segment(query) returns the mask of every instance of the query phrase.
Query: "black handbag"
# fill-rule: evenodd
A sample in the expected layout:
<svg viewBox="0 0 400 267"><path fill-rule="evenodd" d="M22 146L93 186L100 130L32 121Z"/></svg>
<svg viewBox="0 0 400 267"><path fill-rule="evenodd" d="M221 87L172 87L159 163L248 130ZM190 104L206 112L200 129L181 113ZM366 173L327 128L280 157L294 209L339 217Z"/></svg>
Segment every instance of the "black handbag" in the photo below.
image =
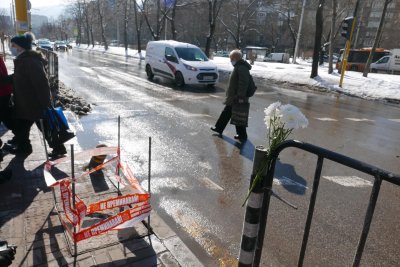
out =
<svg viewBox="0 0 400 267"><path fill-rule="evenodd" d="M71 139L75 137L75 133L70 130L67 120L60 107L55 108L51 106L47 109L44 122L45 136L50 146L60 145Z"/></svg>
<svg viewBox="0 0 400 267"><path fill-rule="evenodd" d="M250 104L251 103L247 102L239 103L238 101L234 101L233 105L232 106L232 114L230 123L236 126L242 126L247 127L248 125L248 120Z"/></svg>

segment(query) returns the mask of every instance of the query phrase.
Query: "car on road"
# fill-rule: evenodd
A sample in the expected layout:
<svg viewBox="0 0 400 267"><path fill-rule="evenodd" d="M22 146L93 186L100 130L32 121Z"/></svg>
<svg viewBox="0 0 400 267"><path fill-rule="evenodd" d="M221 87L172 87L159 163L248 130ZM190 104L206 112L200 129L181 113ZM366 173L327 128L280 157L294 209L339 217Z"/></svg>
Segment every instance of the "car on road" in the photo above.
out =
<svg viewBox="0 0 400 267"><path fill-rule="evenodd" d="M289 54L287 53L271 53L267 55L266 55L263 60L265 62L274 62L289 63Z"/></svg>
<svg viewBox="0 0 400 267"><path fill-rule="evenodd" d="M45 39L39 39L37 42L37 47L39 48L46 49L52 51L53 51L53 46L49 40Z"/></svg>
<svg viewBox="0 0 400 267"><path fill-rule="evenodd" d="M68 51L68 47L66 43L63 41L55 41L54 46L54 50L59 51Z"/></svg>
<svg viewBox="0 0 400 267"><path fill-rule="evenodd" d="M149 79L151 79L156 75L175 80L175 82L178 87L182 87L186 84L191 84L195 85L202 84L212 87L218 80L218 70L216 65L212 61L211 62L200 48L192 44L173 41L152 41L147 44L145 61L146 67L146 73Z"/></svg>

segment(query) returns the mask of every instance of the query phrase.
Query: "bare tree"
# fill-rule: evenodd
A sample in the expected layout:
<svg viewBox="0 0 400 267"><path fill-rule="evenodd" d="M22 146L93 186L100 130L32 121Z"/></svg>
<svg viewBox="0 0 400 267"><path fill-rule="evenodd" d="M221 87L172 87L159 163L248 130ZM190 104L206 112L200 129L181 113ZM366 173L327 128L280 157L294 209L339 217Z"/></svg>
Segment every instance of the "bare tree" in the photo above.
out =
<svg viewBox="0 0 400 267"><path fill-rule="evenodd" d="M373 46L370 53L365 67L363 72L363 76L366 77L368 76L370 65L372 61L372 59L375 53L376 48L380 39L383 28L384 23L386 15L388 4L393 0L385 0L381 17L377 32L374 40Z"/></svg>
<svg viewBox="0 0 400 267"><path fill-rule="evenodd" d="M311 78L315 78L318 74L318 70L319 56L321 49L321 43L323 28L323 12L324 0L319 0L316 15L316 29L314 43L313 60L312 65Z"/></svg>
<svg viewBox="0 0 400 267"><path fill-rule="evenodd" d="M134 9L135 25L137 44L138 53L140 56L141 58L141 34L143 22L143 17L141 11L139 15L139 9L137 1L134 0ZM143 3L142 4L143 6Z"/></svg>
<svg viewBox="0 0 400 267"><path fill-rule="evenodd" d="M332 17L330 34L329 43L329 61L328 72L329 74L333 73L333 44L335 36L334 34L336 21L337 13L337 0L332 0Z"/></svg>
<svg viewBox="0 0 400 267"><path fill-rule="evenodd" d="M255 12L254 4L258 2L257 0L252 0L247 4L243 3L243 1L239 0L233 0L233 7L234 9L232 13L228 14L231 19L231 23L226 23L222 18L218 17L221 22L230 35L234 40L236 48L241 48L242 44L242 37L245 32L251 30L255 30L250 28L249 29L250 23L250 19L254 16Z"/></svg>
<svg viewBox="0 0 400 267"><path fill-rule="evenodd" d="M103 21L104 20L104 16L103 3L101 0L97 0L96 4L97 4L98 17L100 26L101 34L102 42L103 40L105 50L108 50L108 45L107 40L105 36L105 29Z"/></svg>
<svg viewBox="0 0 400 267"><path fill-rule="evenodd" d="M215 33L217 23L217 19L219 15L221 9L225 1L226 0L207 0L208 2L208 20L209 30L208 34L206 38L205 53L209 58L210 54L211 43Z"/></svg>
<svg viewBox="0 0 400 267"><path fill-rule="evenodd" d="M86 0L83 0L82 4L83 12L84 22L85 22L84 26L87 43L88 46L90 46L90 31L89 16L90 16L89 12L88 3L86 3Z"/></svg>
<svg viewBox="0 0 400 267"><path fill-rule="evenodd" d="M141 4L143 5L137 5L142 13L149 30L154 40L160 40L161 32L163 31L165 23L166 16L166 12L165 11L163 16L161 16L161 5L160 0L156 0L151 2L150 0L143 0ZM152 23L151 22L151 16L154 16L154 12L155 10L155 30ZM154 5L156 6L154 10Z"/></svg>

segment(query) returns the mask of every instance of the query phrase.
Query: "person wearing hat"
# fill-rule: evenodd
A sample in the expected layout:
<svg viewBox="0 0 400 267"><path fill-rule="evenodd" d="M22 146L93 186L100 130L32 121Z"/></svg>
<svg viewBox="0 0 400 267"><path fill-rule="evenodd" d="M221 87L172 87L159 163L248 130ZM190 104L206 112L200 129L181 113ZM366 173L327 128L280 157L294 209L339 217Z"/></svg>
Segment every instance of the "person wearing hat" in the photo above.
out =
<svg viewBox="0 0 400 267"><path fill-rule="evenodd" d="M10 149L10 153L18 154L26 156L32 153L32 147L29 138L30 130L34 122L42 118L45 111L50 105L50 89L46 73L45 66L47 63L40 53L32 50L32 42L34 39L33 33L24 33L26 34L16 36L11 39L11 46L10 50L13 56L15 56L14 62L13 89L13 97L14 105L13 109L14 121L15 146Z"/></svg>
<svg viewBox="0 0 400 267"><path fill-rule="evenodd" d="M9 152L17 154L29 155L32 151L29 138L30 128L35 121L40 131L42 129L38 121L43 118L46 110L51 104L51 97L50 88L45 69L47 62L43 57L41 53L32 50L32 42L34 38L33 34L28 32L23 35L16 36L11 39L11 53L16 57L14 61L14 76L13 80L14 90L14 109L15 125L13 131L15 135L15 140L16 146ZM63 143L56 144L48 142L53 151L48 154L49 157L54 158L62 156L67 153L66 149ZM51 137L44 135L47 141Z"/></svg>

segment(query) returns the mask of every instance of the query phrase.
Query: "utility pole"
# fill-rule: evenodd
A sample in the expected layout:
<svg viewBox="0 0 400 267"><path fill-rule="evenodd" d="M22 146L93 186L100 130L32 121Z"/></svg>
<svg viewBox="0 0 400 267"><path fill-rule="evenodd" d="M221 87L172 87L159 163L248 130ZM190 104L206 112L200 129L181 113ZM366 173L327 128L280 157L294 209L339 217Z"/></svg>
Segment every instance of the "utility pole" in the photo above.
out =
<svg viewBox="0 0 400 267"><path fill-rule="evenodd" d="M360 0L357 0L355 8L353 13L353 17L351 25L349 25L351 29L349 36L347 39L346 44L346 46L342 63L341 68L341 75L339 85L339 87L342 87L343 82L344 74L346 70L347 62L350 49L351 48L352 38L356 23L357 23L357 11L359 6Z"/></svg>
<svg viewBox="0 0 400 267"><path fill-rule="evenodd" d="M306 2L306 0L303 0L301 15L299 25L299 29L297 35L294 54L293 56L293 60L292 63L294 64L296 63L296 59L298 54L299 45L301 34L302 27L303 23L304 14Z"/></svg>
<svg viewBox="0 0 400 267"><path fill-rule="evenodd" d="M16 24L16 31L18 34L22 34L25 32L29 30L29 25L28 10L28 6L31 3L25 0L15 0L15 10L16 14L15 18Z"/></svg>

